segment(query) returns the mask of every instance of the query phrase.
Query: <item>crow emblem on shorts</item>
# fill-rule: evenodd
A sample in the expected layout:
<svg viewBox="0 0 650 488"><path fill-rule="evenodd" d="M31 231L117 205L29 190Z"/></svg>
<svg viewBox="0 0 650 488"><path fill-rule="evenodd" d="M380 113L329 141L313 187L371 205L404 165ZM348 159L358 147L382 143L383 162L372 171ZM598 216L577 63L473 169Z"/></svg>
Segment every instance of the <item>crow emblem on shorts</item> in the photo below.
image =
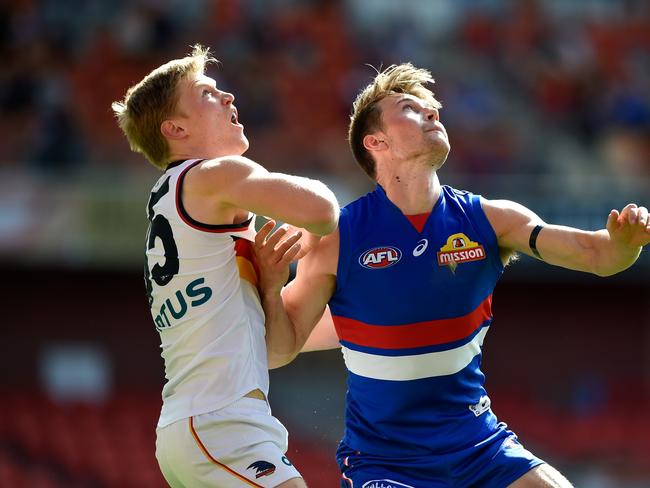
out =
<svg viewBox="0 0 650 488"><path fill-rule="evenodd" d="M274 473L276 468L274 464L266 461L257 461L249 465L247 469L251 469L254 468L256 472L256 479L261 477L270 475Z"/></svg>

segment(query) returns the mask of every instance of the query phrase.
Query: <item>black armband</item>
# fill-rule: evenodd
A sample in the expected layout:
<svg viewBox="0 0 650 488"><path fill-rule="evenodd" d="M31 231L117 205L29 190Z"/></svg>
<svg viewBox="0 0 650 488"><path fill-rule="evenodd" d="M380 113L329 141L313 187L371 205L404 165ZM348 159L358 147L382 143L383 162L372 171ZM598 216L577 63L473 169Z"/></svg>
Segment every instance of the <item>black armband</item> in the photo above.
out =
<svg viewBox="0 0 650 488"><path fill-rule="evenodd" d="M537 249L536 244L537 238L540 232L543 228L543 226L541 225L536 225L534 229L532 231L530 235L529 242L529 246L533 253L538 259L543 260L538 250Z"/></svg>

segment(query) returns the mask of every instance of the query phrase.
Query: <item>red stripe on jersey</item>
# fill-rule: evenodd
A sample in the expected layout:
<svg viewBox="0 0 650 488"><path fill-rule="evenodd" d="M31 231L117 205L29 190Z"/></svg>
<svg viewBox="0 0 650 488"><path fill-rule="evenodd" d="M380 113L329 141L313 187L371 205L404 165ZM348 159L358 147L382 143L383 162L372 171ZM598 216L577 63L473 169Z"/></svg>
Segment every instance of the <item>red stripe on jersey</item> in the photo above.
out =
<svg viewBox="0 0 650 488"><path fill-rule="evenodd" d="M252 242L245 239L236 239L234 243L234 247L236 256L244 259L249 262L252 267L254 274L253 280L251 281L257 288L258 282L258 277L260 276L260 272L257 260L254 251ZM240 275L242 275L241 268L240 270Z"/></svg>
<svg viewBox="0 0 650 488"><path fill-rule="evenodd" d="M468 337L481 326L484 322L492 317L491 308L491 294L474 310L466 315L454 318L436 320L400 325L373 325L348 318L339 316L333 316L335 327L339 337L343 341L362 346L387 349L401 349L423 347L448 343Z"/></svg>
<svg viewBox="0 0 650 488"><path fill-rule="evenodd" d="M256 258L254 253L253 244L252 242L245 239L235 239L234 246L236 255L247 259L252 262L255 266L257 272Z"/></svg>

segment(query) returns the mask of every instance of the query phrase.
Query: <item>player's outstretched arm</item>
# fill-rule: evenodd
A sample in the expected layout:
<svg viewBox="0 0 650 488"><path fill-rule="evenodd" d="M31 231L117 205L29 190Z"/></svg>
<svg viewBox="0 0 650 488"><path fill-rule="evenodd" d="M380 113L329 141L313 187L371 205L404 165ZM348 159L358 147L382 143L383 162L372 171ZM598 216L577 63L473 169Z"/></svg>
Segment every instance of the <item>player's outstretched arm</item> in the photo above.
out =
<svg viewBox="0 0 650 488"><path fill-rule="evenodd" d="M301 350L314 327L323 316L327 303L334 292L336 263L338 250L338 231L321 239L309 253L299 261L296 278L280 292L280 289L288 277L288 262L279 257L284 249L293 249L285 246L281 236L286 235L286 231L279 230L270 235L271 228L268 223L258 232L255 245L261 277L260 284L263 305L266 316L266 339L269 369L273 369L287 364L293 360ZM281 233L280 237L276 237L277 232ZM293 258L299 253L297 249Z"/></svg>
<svg viewBox="0 0 650 488"><path fill-rule="evenodd" d="M285 225L272 232L276 222L270 219L256 234L254 247L259 270L259 287L262 305L265 313L266 342L269 370L290 362L293 358L296 336L294 325L289 318L284 308L281 296L281 291L289 276L289 265L296 257L300 250L300 232L293 232L289 234L289 227Z"/></svg>
<svg viewBox="0 0 650 488"><path fill-rule="evenodd" d="M628 204L622 211L612 210L607 219L606 228L596 231L586 231L570 227L546 224L534 213L522 205L507 200L482 200L482 206L497 235L499 247L506 252L521 252L540 259L548 263L575 270L589 272L602 276L608 276L622 271L630 266L637 260L642 248L650 242L650 224L647 208Z"/></svg>
<svg viewBox="0 0 650 488"><path fill-rule="evenodd" d="M205 161L188 172L185 183L184 191L190 190L193 197L205 198L219 201L221 205L244 209L303 228L317 235L324 235L333 231L337 226L339 211L337 199L333 193L326 185L319 181L303 177L270 172L250 159L238 156L230 156Z"/></svg>

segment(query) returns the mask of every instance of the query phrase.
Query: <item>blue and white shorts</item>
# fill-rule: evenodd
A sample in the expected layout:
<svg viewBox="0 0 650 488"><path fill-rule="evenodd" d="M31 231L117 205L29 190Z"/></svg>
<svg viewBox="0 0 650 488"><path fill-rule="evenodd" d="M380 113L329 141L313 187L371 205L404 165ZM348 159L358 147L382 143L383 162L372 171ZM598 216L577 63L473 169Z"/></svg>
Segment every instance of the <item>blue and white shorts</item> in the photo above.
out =
<svg viewBox="0 0 650 488"><path fill-rule="evenodd" d="M342 474L341 484L342 488L483 488L505 488L533 468L544 463L521 445L515 434L505 428L505 424L499 424L496 431L485 440L471 447L448 454L405 459L381 457L356 451L343 443L339 447L337 454L337 461Z"/></svg>

